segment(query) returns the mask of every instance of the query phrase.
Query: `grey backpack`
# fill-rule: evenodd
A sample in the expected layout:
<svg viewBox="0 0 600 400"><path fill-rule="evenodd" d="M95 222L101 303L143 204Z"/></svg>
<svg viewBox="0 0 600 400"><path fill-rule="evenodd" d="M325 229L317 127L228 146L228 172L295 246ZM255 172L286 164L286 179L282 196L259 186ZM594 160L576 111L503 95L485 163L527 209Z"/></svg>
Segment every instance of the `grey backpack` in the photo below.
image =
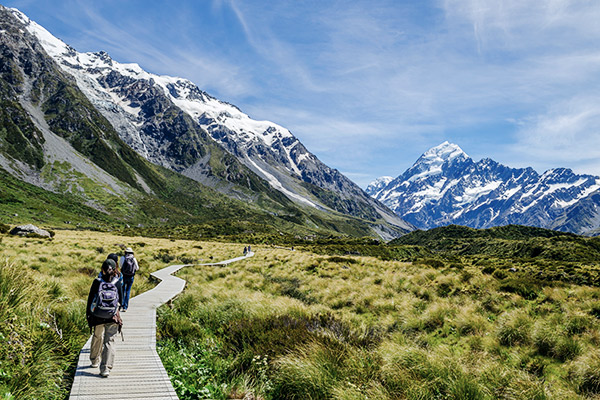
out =
<svg viewBox="0 0 600 400"><path fill-rule="evenodd" d="M134 257L132 256L127 256L127 254L124 258L123 265L122 263L121 271L124 275L129 276L133 276L135 273L135 264Z"/></svg>
<svg viewBox="0 0 600 400"><path fill-rule="evenodd" d="M91 306L91 313L97 317L107 319L111 318L116 314L119 304L118 290L116 284L118 281L118 277L116 277L110 282L106 282L100 278L96 278L99 280L98 291L95 296Z"/></svg>

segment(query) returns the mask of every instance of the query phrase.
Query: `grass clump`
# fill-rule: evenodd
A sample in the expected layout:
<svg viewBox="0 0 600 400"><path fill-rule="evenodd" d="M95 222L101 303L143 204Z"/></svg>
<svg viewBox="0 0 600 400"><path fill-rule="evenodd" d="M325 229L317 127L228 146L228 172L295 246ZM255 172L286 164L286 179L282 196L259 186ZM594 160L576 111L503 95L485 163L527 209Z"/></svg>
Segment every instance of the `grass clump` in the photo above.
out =
<svg viewBox="0 0 600 400"><path fill-rule="evenodd" d="M5 261L0 264L0 317L3 322L0 326L0 393L6 397L60 399L70 390L70 381L68 377L71 367L69 358L65 357L81 347L81 340L84 336L85 315L77 310L56 300L62 290L55 287L48 291L37 281L29 270Z"/></svg>

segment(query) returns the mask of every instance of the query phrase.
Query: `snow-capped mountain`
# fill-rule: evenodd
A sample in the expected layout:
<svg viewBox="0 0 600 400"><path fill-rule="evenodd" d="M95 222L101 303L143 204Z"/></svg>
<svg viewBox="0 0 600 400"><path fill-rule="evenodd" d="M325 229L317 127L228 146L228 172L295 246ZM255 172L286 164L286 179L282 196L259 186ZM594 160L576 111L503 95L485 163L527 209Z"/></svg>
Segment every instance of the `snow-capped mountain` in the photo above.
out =
<svg viewBox="0 0 600 400"><path fill-rule="evenodd" d="M598 203L600 184L600 177L574 174L572 170L564 168L551 169L540 175L531 168L518 169L505 166L490 159L475 162L456 144L445 142L424 153L412 167L383 187L373 191L373 196L395 211L401 217L421 229L426 229L451 224L456 224L479 228L510 224L518 224L572 231L578 233L588 233L598 228L598 211L595 217L583 218L587 223L568 224L578 213L573 210L594 208ZM372 185L377 188L376 180ZM569 218L567 212L573 213Z"/></svg>
<svg viewBox="0 0 600 400"><path fill-rule="evenodd" d="M377 197L377 194L391 182L394 178L390 176L382 176L373 181L369 184L365 190L366 193L373 197Z"/></svg>
<svg viewBox="0 0 600 400"><path fill-rule="evenodd" d="M300 205L327 211L332 211L366 220L373 224L374 229L384 232L381 221L394 226L393 230L404 232L412 228L389 209L370 197L355 184L336 170L328 167L306 149L290 131L272 122L254 120L234 106L208 95L187 79L150 74L136 64L125 64L114 61L106 52L80 53L57 38L16 9L4 9L22 24L22 29L32 35L65 74L70 75L79 89L117 132L121 140L150 162L173 170L234 197L236 192L228 182L245 185L249 190L257 190L255 180L239 170L232 161L222 162L222 156L215 156L223 148L230 158L240 162L274 189ZM212 142L214 146L207 145L207 140Z"/></svg>

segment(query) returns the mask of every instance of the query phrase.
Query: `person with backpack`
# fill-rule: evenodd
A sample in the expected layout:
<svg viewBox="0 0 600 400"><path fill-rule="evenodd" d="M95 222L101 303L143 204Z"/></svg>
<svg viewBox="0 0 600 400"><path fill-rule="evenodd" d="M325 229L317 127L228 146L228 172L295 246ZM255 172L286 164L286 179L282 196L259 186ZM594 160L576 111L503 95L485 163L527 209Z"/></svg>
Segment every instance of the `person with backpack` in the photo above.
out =
<svg viewBox="0 0 600 400"><path fill-rule="evenodd" d="M131 288L133 284L135 273L139 270L139 266L137 261L134 256L134 253L131 247L127 247L125 251L125 255L121 257L119 262L121 270L123 277L123 290L124 296L121 311L126 312L129 303Z"/></svg>
<svg viewBox="0 0 600 400"><path fill-rule="evenodd" d="M102 273L101 277L95 279L91 286L87 301L86 314L86 318L90 329L93 329L93 333L90 350L90 359L92 368L100 367L100 375L103 377L108 377L113 366L115 354L114 340L116 336L121 329L122 325L122 321L119 315L119 309L123 296L123 292L122 285L116 273L116 263L111 259L106 259L102 265Z"/></svg>

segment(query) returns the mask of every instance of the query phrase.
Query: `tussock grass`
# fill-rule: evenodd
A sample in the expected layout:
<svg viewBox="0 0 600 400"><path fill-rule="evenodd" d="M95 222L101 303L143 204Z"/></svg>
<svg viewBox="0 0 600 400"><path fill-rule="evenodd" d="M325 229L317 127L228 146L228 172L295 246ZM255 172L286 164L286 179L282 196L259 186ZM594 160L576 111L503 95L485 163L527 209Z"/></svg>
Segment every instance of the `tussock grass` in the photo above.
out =
<svg viewBox="0 0 600 400"><path fill-rule="evenodd" d="M231 398L241 394L266 399L432 399L527 399L584 398L594 392L594 372L584 364L593 361L585 356L600 345L600 334L595 325L600 315L599 288L574 284L548 285L540 281L530 282L508 270L511 262L501 265L506 271L506 278L484 273L479 262L464 261L443 264L390 261L355 255L329 256L257 246L255 257L225 268L199 267L181 270L181 276L189 282L185 294L159 312L159 326L162 343L181 343L178 351L188 353L201 343L218 343L219 368L212 375L221 377L220 386L208 386L211 398ZM521 282L525 285L523 290L506 290L509 286L517 288ZM493 260L484 260L487 265L496 268ZM173 372L183 365L175 363ZM263 367L255 366L258 357ZM526 288L534 288L532 296Z"/></svg>
<svg viewBox="0 0 600 400"><path fill-rule="evenodd" d="M75 358L88 335L83 307L91 282L108 252L122 252L121 244L133 247L142 269L134 284L134 295L155 285L148 274L171 263L199 263L177 273L189 282L183 294L158 311L159 352L180 398L333 399L499 399L582 399L600 396L598 350L600 343L600 288L579 283L576 275L585 270L585 265L559 266L565 271L569 268L569 279L558 283L527 276L529 270L510 271L513 261L474 257L412 263L343 253L294 251L251 243L256 256L228 266L200 265L241 255L244 245L201 241L127 237L103 233L57 231L52 241L3 236L0 245L6 266L0 269L0 317L9 322L0 327L0 394L17 398L63 398L68 391ZM555 264L533 260L531 266L559 271Z"/></svg>

